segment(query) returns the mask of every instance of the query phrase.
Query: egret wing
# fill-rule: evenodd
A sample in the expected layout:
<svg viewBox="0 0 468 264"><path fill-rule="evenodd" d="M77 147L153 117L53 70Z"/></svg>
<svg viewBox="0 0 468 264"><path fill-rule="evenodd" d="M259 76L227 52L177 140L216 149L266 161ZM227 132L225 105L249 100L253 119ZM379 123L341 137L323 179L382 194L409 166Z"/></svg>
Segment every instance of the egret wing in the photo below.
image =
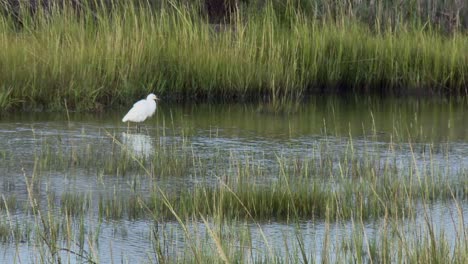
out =
<svg viewBox="0 0 468 264"><path fill-rule="evenodd" d="M140 122L144 121L147 117L147 107L146 100L144 99L135 103L131 109L129 111L124 117L122 120L124 122L129 121L136 122Z"/></svg>

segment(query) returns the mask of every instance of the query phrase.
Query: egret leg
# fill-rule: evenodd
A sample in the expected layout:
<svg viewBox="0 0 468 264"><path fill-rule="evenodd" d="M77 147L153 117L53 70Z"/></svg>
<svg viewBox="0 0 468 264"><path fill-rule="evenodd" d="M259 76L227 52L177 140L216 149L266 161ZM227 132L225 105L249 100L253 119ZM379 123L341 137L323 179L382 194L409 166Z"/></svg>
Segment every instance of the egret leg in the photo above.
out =
<svg viewBox="0 0 468 264"><path fill-rule="evenodd" d="M137 132L138 133L140 133L140 127L138 123L136 124Z"/></svg>

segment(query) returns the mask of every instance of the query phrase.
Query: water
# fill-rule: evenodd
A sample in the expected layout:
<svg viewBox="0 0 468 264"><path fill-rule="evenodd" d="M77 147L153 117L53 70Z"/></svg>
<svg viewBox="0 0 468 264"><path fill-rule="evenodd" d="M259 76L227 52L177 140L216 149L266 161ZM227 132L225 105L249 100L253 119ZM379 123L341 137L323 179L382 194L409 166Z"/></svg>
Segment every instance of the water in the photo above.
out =
<svg viewBox="0 0 468 264"><path fill-rule="evenodd" d="M349 151L351 139L356 156L377 155L383 164L389 160L399 169L414 165L420 169L429 167L449 178L459 179L460 175L465 176L468 165L468 108L466 103L437 100L347 100L332 98L315 98L306 103L278 109L271 105L172 105L161 103L155 117L145 122L142 134L135 133L119 120L127 109L119 109L98 114L71 113L69 121L65 114L41 113L3 114L0 121L0 192L6 197L14 195L19 202L28 202L27 183L38 168L35 158L48 151L72 160L71 152L89 156L89 165L112 154L116 139L137 158L149 159L164 146L177 146L171 150L182 155L188 149L196 154L204 169L192 168L178 172L168 171L166 177L149 178L136 172L123 175L114 175L78 164L72 167L50 166L40 171L40 176L35 188L41 204L46 204L48 194L54 193L58 204L60 195L67 192L84 193L96 198L100 195L111 195L117 191L120 196L129 196L136 190L146 196L151 192L155 182L167 190L188 188L201 182L216 184L219 170L230 172L229 168L219 168L219 164L228 164L233 160L273 172L278 170L277 157L311 159L322 156L320 149L324 146L332 153L337 153L334 168L339 169L339 154ZM268 253L269 249L283 256L298 254L293 250L299 248L295 234L299 231L306 246L310 251L310 258L320 260L325 240L337 241L351 237L352 230L361 228L368 237L377 237L383 224L381 220L358 223L347 221L328 224L322 219L308 219L297 225L276 221L258 224L247 222L228 224L226 228L238 242L244 238L236 231L243 230L251 236L251 251L244 254L244 259L254 260ZM186 238L177 222L168 221L156 224L146 218L135 220L98 221L97 213L90 213L85 219L87 232L99 229L98 259L102 262L158 262L151 240L155 227L169 237L170 245L165 245L169 255L180 255L189 250L184 242ZM457 225L468 225L467 200L457 204L450 202L436 202L427 209L437 227L442 227L446 237L454 239ZM0 249L2 262L9 263L18 260L29 262L38 251L38 245L27 243L2 243ZM194 221L187 226L193 234L208 241L198 244L216 253L203 221ZM23 224L34 220L30 215L19 211L10 217L0 210L0 223L15 221ZM422 205L415 219L402 220L401 225L410 227L424 222ZM64 259L74 262L81 260L62 252ZM268 184L272 178L257 178L258 183ZM457 215L459 205L463 218L447 217ZM91 148L99 150L87 152Z"/></svg>

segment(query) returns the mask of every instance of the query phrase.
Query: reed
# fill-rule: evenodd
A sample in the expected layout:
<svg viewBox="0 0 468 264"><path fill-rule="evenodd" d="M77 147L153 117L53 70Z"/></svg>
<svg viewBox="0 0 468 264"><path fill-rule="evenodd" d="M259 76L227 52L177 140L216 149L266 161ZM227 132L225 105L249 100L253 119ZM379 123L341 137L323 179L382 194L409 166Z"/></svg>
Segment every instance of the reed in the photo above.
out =
<svg viewBox="0 0 468 264"><path fill-rule="evenodd" d="M275 102L283 102L315 92L336 92L446 94L466 95L468 58L465 50L468 40L462 29L446 35L434 24L400 22L381 25L377 30L349 15L335 15L313 16L297 6L294 1L289 1L280 11L275 3L266 4L255 12L249 8L239 8L224 30L215 29L194 6L170 2L156 8L127 2L116 5L110 12L107 8L83 7L81 12L77 12L70 6L39 8L33 17L29 12L22 11L23 22L21 30L15 29L13 17L4 15L0 17L0 60L2 64L0 71L0 107L5 108L47 109L99 110L104 107L127 104L128 98L138 98L152 91L161 95L168 100L214 100L223 101L258 100L259 96ZM282 19L289 12L289 19Z"/></svg>

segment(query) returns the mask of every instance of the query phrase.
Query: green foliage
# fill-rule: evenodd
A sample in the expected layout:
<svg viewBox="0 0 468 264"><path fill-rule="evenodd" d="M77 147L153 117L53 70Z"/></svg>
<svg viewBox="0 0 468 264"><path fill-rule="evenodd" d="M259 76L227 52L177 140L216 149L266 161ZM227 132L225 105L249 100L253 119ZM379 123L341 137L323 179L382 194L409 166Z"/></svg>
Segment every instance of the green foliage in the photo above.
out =
<svg viewBox="0 0 468 264"><path fill-rule="evenodd" d="M381 22L378 27L371 26L355 16L351 16L347 7L334 15L326 15L326 5L317 2L315 16L293 0L280 5L276 1L255 9L241 5L226 24L208 24L199 6L176 3L172 1L150 7L125 1L110 8L82 6L79 13L71 6L54 7L47 9L38 9L34 15L22 10L22 27L18 29L12 16L0 16L0 80L0 108L4 109L23 104L29 108L89 110L125 103L131 98L138 98L152 91L172 100L248 100L262 96L276 102L297 98L311 92L326 92L347 91L371 93L436 93L467 94L468 55L465 51L468 39L461 29L446 35L437 25L396 20L390 23Z"/></svg>

